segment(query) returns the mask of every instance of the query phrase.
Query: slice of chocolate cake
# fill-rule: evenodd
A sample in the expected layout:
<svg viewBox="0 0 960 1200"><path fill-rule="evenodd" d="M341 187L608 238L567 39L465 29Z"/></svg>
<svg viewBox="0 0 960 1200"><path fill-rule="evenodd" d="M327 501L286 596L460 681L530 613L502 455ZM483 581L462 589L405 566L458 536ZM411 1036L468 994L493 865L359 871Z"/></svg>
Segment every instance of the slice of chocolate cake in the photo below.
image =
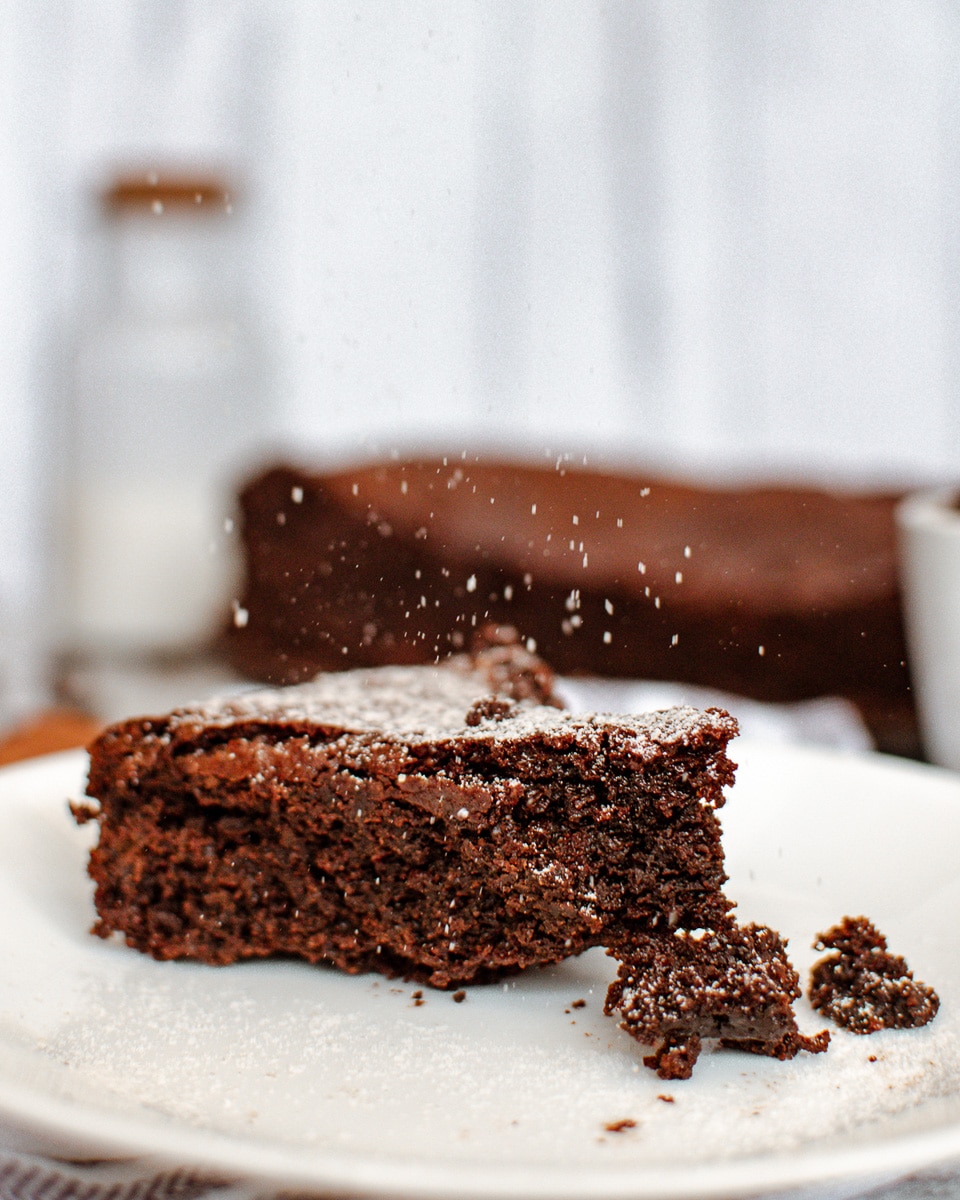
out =
<svg viewBox="0 0 960 1200"><path fill-rule="evenodd" d="M442 666L370 669L331 675L281 691L262 691L111 727L92 744L88 794L99 802L77 814L100 821L100 837L90 859L101 936L121 932L130 945L160 958L187 957L214 964L273 954L293 955L352 971L375 970L447 987L565 958L594 945L629 947L642 935L678 928L723 927L730 921L717 812L735 770L724 752L736 722L721 710L678 709L632 717L573 715L550 705L549 676L538 660L516 648L497 646L472 656L454 656Z"/></svg>

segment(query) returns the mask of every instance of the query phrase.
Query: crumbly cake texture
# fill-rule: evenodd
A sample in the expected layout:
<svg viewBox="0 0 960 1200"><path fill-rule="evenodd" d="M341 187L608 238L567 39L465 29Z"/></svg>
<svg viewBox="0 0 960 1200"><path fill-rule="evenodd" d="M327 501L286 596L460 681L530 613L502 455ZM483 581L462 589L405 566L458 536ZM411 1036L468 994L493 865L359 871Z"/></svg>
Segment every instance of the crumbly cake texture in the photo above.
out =
<svg viewBox="0 0 960 1200"><path fill-rule="evenodd" d="M560 673L684 681L768 701L791 701L822 695L844 695L860 706L880 747L899 754L917 750L898 589L893 496L842 494L808 488L691 486L654 478L503 461L464 461L459 454L446 460L378 462L322 474L279 465L250 481L240 496L245 577L236 620L225 638L233 662L249 679L282 684L302 682L322 670L427 662L469 646L473 628L487 620L514 625Z"/></svg>
<svg viewBox="0 0 960 1200"><path fill-rule="evenodd" d="M728 925L719 930L677 930L641 938L625 955L606 997L605 1013L619 1012L621 1028L641 1043L655 1048L643 1061L663 1079L689 1079L705 1039L717 1039L724 1046L789 1060L802 1050L818 1053L827 1049L830 1034L825 1031L811 1038L799 1033L792 1004L800 996L799 977L786 955L786 943L770 928L750 924L742 927Z"/></svg>
<svg viewBox="0 0 960 1200"><path fill-rule="evenodd" d="M735 770L724 751L737 723L724 711L682 708L632 717L575 715L553 708L547 668L519 647L498 646L436 666L357 670L282 690L259 691L110 727L92 744L88 794L98 803L77 810L78 818L98 820L101 834L90 860L100 936L121 933L129 944L158 958L189 958L215 964L279 953L356 972L374 970L447 988L562 959L596 944L621 949L666 928L724 928L730 921L717 810Z"/></svg>
<svg viewBox="0 0 960 1200"><path fill-rule="evenodd" d="M929 1023L938 1013L940 1001L934 989L914 978L903 957L889 953L886 939L867 918L845 916L840 923L817 937L815 949L831 951L812 967L809 995L812 1006L838 1025L856 1034L867 1035L886 1028L915 1028Z"/></svg>

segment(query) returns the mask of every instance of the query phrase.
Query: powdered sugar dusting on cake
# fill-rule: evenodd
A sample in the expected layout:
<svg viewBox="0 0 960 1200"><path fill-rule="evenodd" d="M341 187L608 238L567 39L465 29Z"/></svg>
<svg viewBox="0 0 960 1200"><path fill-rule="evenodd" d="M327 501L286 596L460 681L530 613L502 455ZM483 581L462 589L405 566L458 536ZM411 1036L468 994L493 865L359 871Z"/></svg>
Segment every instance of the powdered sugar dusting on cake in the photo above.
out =
<svg viewBox="0 0 960 1200"><path fill-rule="evenodd" d="M686 744L708 735L725 740L737 733L736 721L725 712L679 707L633 716L570 713L527 700L512 701L493 717L467 721L478 700L493 695L488 676L465 665L469 660L453 659L449 666L384 667L321 675L314 681L285 688L250 691L175 710L168 721L171 730L199 724L221 728L255 723L321 727L329 731L379 735L388 740L467 737L474 740L612 729L656 745Z"/></svg>

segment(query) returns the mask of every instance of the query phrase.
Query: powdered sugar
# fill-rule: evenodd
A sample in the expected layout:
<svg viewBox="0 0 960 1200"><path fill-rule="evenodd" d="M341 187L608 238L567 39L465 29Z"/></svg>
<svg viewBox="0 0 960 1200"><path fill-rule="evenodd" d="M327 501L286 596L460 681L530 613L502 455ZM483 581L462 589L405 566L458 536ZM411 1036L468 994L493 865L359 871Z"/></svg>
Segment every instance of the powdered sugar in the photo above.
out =
<svg viewBox="0 0 960 1200"><path fill-rule="evenodd" d="M576 735L616 730L649 745L694 744L706 735L726 740L736 732L735 720L719 710L700 711L687 706L634 716L570 713L528 701L515 702L504 716L468 726L465 717L476 701L492 693L488 675L465 667L466 660L455 660L448 666L383 667L320 675L315 681L287 688L250 691L175 710L167 726L173 731L201 725L220 728L253 724L316 726L332 733L381 734L385 740L522 738L537 734L572 733Z"/></svg>

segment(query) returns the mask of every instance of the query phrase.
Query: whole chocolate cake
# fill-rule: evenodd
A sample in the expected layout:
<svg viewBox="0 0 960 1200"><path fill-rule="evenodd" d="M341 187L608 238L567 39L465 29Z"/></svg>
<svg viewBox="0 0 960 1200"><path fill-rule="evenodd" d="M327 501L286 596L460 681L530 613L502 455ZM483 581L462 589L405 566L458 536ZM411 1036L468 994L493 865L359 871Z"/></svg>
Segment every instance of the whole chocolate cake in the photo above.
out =
<svg viewBox="0 0 960 1200"><path fill-rule="evenodd" d="M228 640L233 663L249 677L282 684L308 679L319 670L429 662L465 646L474 628L488 620L511 623L561 672L686 681L769 701L790 701L827 694L846 696L859 705L882 749L916 753L916 734L909 688L897 578L892 496L857 496L791 488L701 488L630 476L515 464L471 462L458 459L391 462L320 475L282 466L268 471L249 483L241 495L246 581Z"/></svg>

